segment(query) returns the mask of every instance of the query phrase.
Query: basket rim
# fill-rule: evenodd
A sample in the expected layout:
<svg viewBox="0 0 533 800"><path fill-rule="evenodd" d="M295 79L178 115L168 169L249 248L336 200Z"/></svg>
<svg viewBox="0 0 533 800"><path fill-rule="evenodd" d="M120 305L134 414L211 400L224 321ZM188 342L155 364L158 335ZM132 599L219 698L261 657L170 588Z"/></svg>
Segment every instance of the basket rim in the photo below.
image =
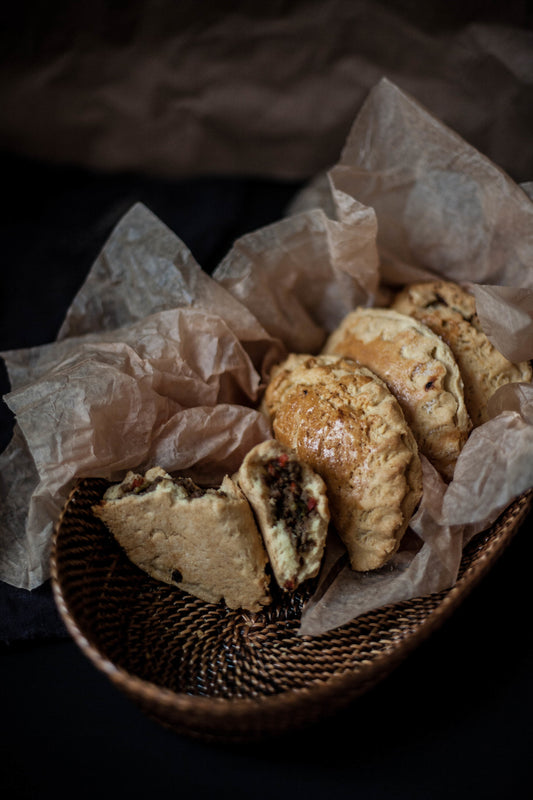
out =
<svg viewBox="0 0 533 800"><path fill-rule="evenodd" d="M433 632L439 628L488 571L513 538L533 504L533 488L516 498L505 511L511 510L512 518L504 533L497 539L490 542L475 564L467 569L454 585L443 593L443 597L416 629L395 643L394 648L358 663L356 668L332 674L326 679L318 679L306 686L292 688L276 694L251 697L211 697L175 691L140 677L115 664L87 639L68 608L60 585L57 562L57 542L63 519L71 499L78 486L78 481L73 488L54 527L50 559L53 596L59 612L70 635L96 668L105 674L119 689L141 701L177 714L201 715L204 722L207 716L214 722L223 717L227 726L228 717L240 720L266 712L270 715L297 708L312 699L313 703L324 702L344 691L349 700L364 691L365 685L374 684L379 677L391 671L401 662Z"/></svg>

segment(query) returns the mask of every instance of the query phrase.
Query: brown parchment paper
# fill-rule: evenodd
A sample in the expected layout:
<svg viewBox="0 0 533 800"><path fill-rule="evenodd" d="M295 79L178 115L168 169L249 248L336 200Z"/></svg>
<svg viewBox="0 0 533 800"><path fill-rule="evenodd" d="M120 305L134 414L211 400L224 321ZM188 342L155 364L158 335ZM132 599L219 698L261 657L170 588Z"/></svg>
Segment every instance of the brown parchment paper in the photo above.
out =
<svg viewBox="0 0 533 800"><path fill-rule="evenodd" d="M239 239L210 278L203 273L181 241L142 206L135 206L118 225L72 304L56 343L4 354L13 389L5 400L18 417L14 440L0 459L1 474L8 476L1 494L3 517L0 578L29 589L46 579L51 528L76 476L99 475L118 480L127 469L159 464L171 472L183 471L205 482L216 482L236 467L249 447L271 433L256 408L270 366L288 351L317 352L326 336L353 306L385 302L387 286L437 274L474 286L484 324L500 347L532 358L531 315L528 291L533 287L532 201L508 176L385 78L375 86L358 114L338 163L296 203L288 217ZM473 433L459 460L454 480L448 487L424 461L424 497L395 561L375 574L359 575L342 566L343 553L331 536L318 592L304 611L301 633L314 634L338 625L374 606L449 586L455 580L463 544L475 531L483 529L512 498L533 484L531 387L520 385L497 395L491 420ZM504 304L507 324L497 328Z"/></svg>
<svg viewBox="0 0 533 800"><path fill-rule="evenodd" d="M533 204L524 188L517 186L505 173L384 78L371 92L354 123L338 164L320 178L293 203L293 210L301 210L318 201L326 208L339 188L375 209L378 222L377 242L382 283L392 287L437 276L459 282L474 291L481 324L494 345L513 361L533 358ZM520 384L497 391L491 407L492 420L473 431L457 463L453 481L447 486L424 458L423 463L424 496L409 529L418 536L418 545L409 535L397 555L386 567L372 574L356 574L348 568L342 552L325 565L320 586L302 615L301 634L317 634L342 624L375 607L448 588L456 581L463 547L474 534L487 528L514 497L533 484L532 386Z"/></svg>
<svg viewBox="0 0 533 800"><path fill-rule="evenodd" d="M0 459L3 478L0 505L4 522L0 552L0 579L31 590L49 576L49 551L52 529L76 477L97 476L119 480L127 469L145 469L157 463L170 472L185 472L201 482L214 485L237 469L246 451L270 434L268 423L255 408L270 367L291 349L315 350L353 304L371 302L379 282L374 213L351 198L339 197L339 216L333 221L319 209L302 213L293 221L283 220L239 241L221 266L218 280L205 274L182 242L143 205L135 205L116 227L74 299L55 342L33 348L3 353L12 388L5 401L16 415L16 435Z"/></svg>

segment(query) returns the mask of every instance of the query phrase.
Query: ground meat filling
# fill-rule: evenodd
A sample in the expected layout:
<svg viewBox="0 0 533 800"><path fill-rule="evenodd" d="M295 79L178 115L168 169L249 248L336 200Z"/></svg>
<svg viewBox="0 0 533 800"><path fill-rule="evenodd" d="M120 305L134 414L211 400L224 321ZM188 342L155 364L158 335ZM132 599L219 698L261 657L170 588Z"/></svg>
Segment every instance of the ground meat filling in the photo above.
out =
<svg viewBox="0 0 533 800"><path fill-rule="evenodd" d="M198 486L191 478L178 476L172 479L174 483L183 487L187 493L188 497L191 499L202 497L207 493L207 489Z"/></svg>
<svg viewBox="0 0 533 800"><path fill-rule="evenodd" d="M287 454L283 454L267 462L265 470L265 481L269 491L272 513L274 521L283 521L292 538L298 553L304 553L315 543L308 536L308 521L310 516L316 514L317 501L309 492L302 488L302 472L301 465L296 461L290 460Z"/></svg>
<svg viewBox="0 0 533 800"><path fill-rule="evenodd" d="M162 476L158 476L150 482L140 475L136 475L128 485L123 487L125 493L139 495L147 494L155 490L160 483L169 479ZM187 494L189 499L202 497L208 492L214 491L198 486L191 478L178 476L171 479L173 483L184 488Z"/></svg>

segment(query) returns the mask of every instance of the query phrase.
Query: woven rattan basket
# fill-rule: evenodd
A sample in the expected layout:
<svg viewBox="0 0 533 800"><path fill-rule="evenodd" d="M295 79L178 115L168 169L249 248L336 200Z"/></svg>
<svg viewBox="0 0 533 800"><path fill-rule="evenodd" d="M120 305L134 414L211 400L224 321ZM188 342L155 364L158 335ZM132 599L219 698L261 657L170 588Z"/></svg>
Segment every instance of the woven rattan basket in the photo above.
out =
<svg viewBox="0 0 533 800"><path fill-rule="evenodd" d="M341 708L386 676L424 639L441 624L491 566L514 535L532 505L532 491L515 501L490 530L475 537L464 553L459 580L451 590L385 607L318 637L297 636L300 613L307 595L303 591L287 600L279 600L265 611L253 616L204 603L172 587L154 581L131 564L91 510L108 485L102 480L80 480L69 498L53 537L52 580L57 606L71 635L88 658L150 717L180 733L211 739L232 741L281 733L311 723Z"/></svg>

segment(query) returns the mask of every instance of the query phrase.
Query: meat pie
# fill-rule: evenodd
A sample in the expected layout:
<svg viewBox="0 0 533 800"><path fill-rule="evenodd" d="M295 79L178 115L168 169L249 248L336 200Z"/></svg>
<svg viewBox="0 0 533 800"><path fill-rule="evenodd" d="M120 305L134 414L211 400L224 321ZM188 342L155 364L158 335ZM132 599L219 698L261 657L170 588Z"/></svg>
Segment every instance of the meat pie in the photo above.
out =
<svg viewBox="0 0 533 800"><path fill-rule="evenodd" d="M269 577L266 572L268 560L250 505L239 487L227 475L218 489L202 489L189 478L174 479L158 466L143 475L130 472L122 483L109 488L100 504L94 507L94 513L103 521L134 564L157 580L174 585L207 602L216 603L223 599L228 607L257 611L270 602Z"/></svg>
<svg viewBox="0 0 533 800"><path fill-rule="evenodd" d="M246 456L235 478L253 508L265 544L276 581L283 590L292 591L304 581L316 576L320 567L329 524L329 510L325 484L321 477L306 463L298 459L295 452L278 441L270 439L254 447Z"/></svg>

